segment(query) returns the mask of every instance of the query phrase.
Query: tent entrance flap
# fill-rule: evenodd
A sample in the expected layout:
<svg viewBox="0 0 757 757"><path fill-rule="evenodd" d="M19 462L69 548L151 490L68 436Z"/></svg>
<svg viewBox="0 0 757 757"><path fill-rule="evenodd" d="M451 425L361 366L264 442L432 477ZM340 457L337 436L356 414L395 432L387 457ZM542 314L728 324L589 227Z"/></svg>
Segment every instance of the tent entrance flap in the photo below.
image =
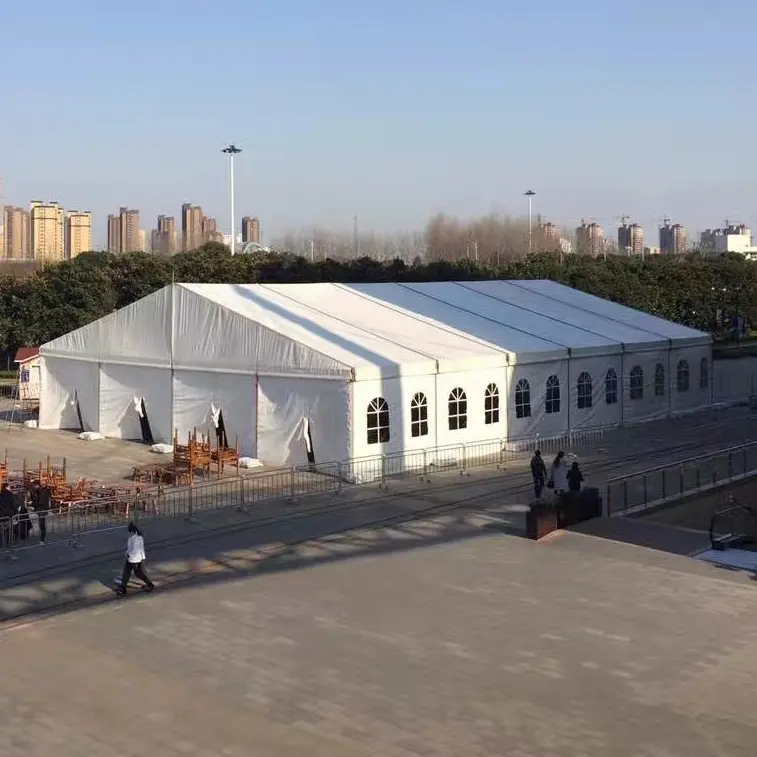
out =
<svg viewBox="0 0 757 757"><path fill-rule="evenodd" d="M308 463L311 465L315 465L315 454L313 446L311 423L309 417L303 417L302 421L303 435Z"/></svg>
<svg viewBox="0 0 757 757"><path fill-rule="evenodd" d="M213 409L213 416L216 433L217 447L227 449L229 448L228 438L222 410L218 408L217 412Z"/></svg>
<svg viewBox="0 0 757 757"><path fill-rule="evenodd" d="M213 436L220 447L233 448L238 444L240 454L256 458L255 415L256 396L254 375L219 373L176 369L174 373L173 385L174 427L181 440L194 430Z"/></svg>
<svg viewBox="0 0 757 757"><path fill-rule="evenodd" d="M138 416L142 435L143 442L150 445L154 444L154 440L146 407L145 401L143 397L134 397L134 409Z"/></svg>
<svg viewBox="0 0 757 757"><path fill-rule="evenodd" d="M75 390L73 404L74 402L79 426L79 431L84 434L85 431L84 422L83 420L81 408L78 397L78 391Z"/></svg>
<svg viewBox="0 0 757 757"><path fill-rule="evenodd" d="M100 431L104 436L153 444L159 442L167 443L171 440L170 381L170 370L162 368L114 364L102 366L99 403L100 419Z"/></svg>

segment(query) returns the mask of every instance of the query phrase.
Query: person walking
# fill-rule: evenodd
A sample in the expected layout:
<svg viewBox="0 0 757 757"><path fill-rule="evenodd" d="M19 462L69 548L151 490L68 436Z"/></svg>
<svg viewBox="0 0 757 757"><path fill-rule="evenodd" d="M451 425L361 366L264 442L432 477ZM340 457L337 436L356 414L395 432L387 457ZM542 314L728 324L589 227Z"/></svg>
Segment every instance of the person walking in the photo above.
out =
<svg viewBox="0 0 757 757"><path fill-rule="evenodd" d="M134 523L130 523L128 527L129 536L127 540L126 557L123 570L121 585L117 593L122 596L126 596L128 583L133 572L143 583L149 592L156 588L147 575L144 569L145 556L144 538L141 532Z"/></svg>
<svg viewBox="0 0 757 757"><path fill-rule="evenodd" d="M17 510L15 497L9 488L7 483L3 483L0 487L0 542L3 549L10 549L12 544L13 532L13 520Z"/></svg>
<svg viewBox="0 0 757 757"><path fill-rule="evenodd" d="M568 488L569 492L574 493L579 493L581 489L581 486L584 480L584 477L579 467L578 463L575 460L567 474Z"/></svg>
<svg viewBox="0 0 757 757"><path fill-rule="evenodd" d="M535 499L541 499L541 495L545 485L547 474L546 466L542 457L540 450L536 450L531 460L531 469L533 481Z"/></svg>

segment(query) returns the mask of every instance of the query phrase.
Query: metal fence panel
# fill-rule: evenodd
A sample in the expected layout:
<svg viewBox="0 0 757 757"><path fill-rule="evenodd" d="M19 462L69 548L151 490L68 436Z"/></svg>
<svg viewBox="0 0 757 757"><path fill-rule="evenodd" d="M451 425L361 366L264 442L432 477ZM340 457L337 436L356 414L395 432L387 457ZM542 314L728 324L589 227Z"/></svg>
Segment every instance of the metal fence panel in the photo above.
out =
<svg viewBox="0 0 757 757"><path fill-rule="evenodd" d="M364 484L386 485L387 481L415 477L428 478L436 473L458 471L462 474L469 469L503 465L516 461L527 461L537 447L547 454L595 446L603 439L604 429L588 428L546 438L537 435L516 439L497 438L351 459L262 472L245 477L206 481L183 487L158 486L152 487L140 486L133 495L88 500L70 504L43 514L49 542L79 544L81 538L89 534L122 528L131 521L160 518L185 518L192 520L199 514L230 507L246 510L260 503L271 501L293 501L306 496L339 492L346 486ZM32 511L29 517L37 538L21 539L21 515L0 523L0 539L4 548L16 552L39 544L39 516Z"/></svg>
<svg viewBox="0 0 757 757"><path fill-rule="evenodd" d="M738 446L643 471L608 481L606 487L606 508L610 515L641 509L655 503L703 490L745 476L757 473L757 441Z"/></svg>

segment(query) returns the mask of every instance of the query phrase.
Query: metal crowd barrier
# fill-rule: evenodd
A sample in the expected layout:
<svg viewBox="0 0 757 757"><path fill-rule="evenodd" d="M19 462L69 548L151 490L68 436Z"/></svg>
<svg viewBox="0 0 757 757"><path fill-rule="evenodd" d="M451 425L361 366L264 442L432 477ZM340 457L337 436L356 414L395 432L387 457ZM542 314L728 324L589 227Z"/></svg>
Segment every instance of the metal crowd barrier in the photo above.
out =
<svg viewBox="0 0 757 757"><path fill-rule="evenodd" d="M412 477L426 479L437 473L458 471L463 476L470 469L491 466L503 467L505 463L528 459L537 447L548 453L564 448L568 451L577 445L590 446L602 440L604 429L586 429L555 437L543 438L535 436L513 441L500 438L347 460L257 473L244 477L201 482L182 487L159 486L152 488L142 487L134 496L85 500L39 514L32 510L28 514L0 520L1 547L13 555L38 546L40 542L39 517L44 517L48 544L66 544L75 548L81 546L81 539L90 534L122 529L128 522L148 518L184 518L192 521L199 514L231 507L245 512L259 503L279 500L292 502L307 496L341 492L345 487L366 484L375 484L384 488L388 481ZM24 521L32 524L32 531L23 538Z"/></svg>
<svg viewBox="0 0 757 757"><path fill-rule="evenodd" d="M757 442L751 442L673 463L644 470L639 473L612 479L607 482L606 501L607 514L614 515L641 511L664 501L711 489L717 486L757 474Z"/></svg>

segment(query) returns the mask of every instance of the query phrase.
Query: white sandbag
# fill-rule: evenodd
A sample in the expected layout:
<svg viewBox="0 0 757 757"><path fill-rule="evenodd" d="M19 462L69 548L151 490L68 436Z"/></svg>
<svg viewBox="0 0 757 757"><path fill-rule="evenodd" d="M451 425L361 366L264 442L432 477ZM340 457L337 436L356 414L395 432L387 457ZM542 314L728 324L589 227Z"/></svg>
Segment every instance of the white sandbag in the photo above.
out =
<svg viewBox="0 0 757 757"><path fill-rule="evenodd" d="M37 420L26 420L23 425L26 428L34 429L38 427L38 423Z"/></svg>
<svg viewBox="0 0 757 757"><path fill-rule="evenodd" d="M150 451L155 453L162 454L173 454L173 446L168 444L163 443L159 443L151 446Z"/></svg>
<svg viewBox="0 0 757 757"><path fill-rule="evenodd" d="M86 441L92 441L99 440L103 439L103 436L97 432L87 431L89 432L83 432L78 435L78 439Z"/></svg>
<svg viewBox="0 0 757 757"><path fill-rule="evenodd" d="M262 467L264 464L257 459L248 457L241 457L239 460L239 467L248 469Z"/></svg>

